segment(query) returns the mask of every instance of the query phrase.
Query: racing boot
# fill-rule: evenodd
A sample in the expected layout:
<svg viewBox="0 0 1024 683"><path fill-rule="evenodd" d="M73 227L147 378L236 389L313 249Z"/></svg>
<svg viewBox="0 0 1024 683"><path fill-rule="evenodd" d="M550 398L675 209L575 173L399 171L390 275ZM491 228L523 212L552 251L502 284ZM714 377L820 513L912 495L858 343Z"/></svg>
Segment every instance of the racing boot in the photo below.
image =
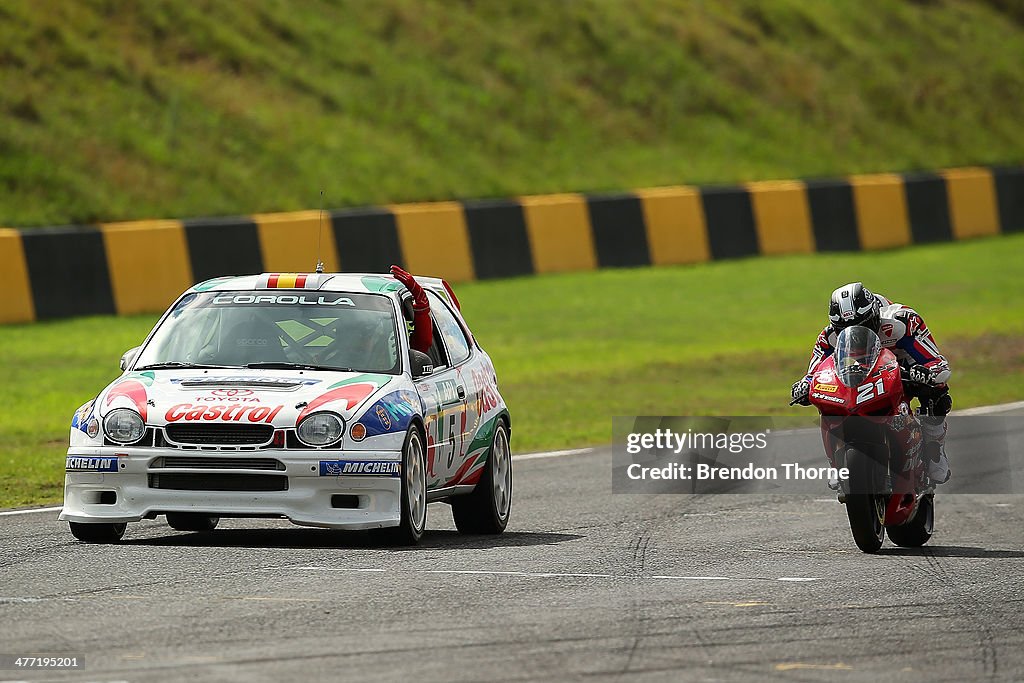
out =
<svg viewBox="0 0 1024 683"><path fill-rule="evenodd" d="M949 479L951 474L947 457L945 453L944 444L946 433L946 426L944 416L930 416L922 418L922 429L925 437L924 456L928 477L934 485L945 484Z"/></svg>
<svg viewBox="0 0 1024 683"><path fill-rule="evenodd" d="M830 477L827 484L830 489L838 494L837 498L840 503L846 503L846 494L841 490L839 478L835 477ZM832 459L830 458L830 464L832 464Z"/></svg>
<svg viewBox="0 0 1024 683"><path fill-rule="evenodd" d="M951 472L946 454L942 443L931 442L925 445L925 454L927 475L933 484L938 485L946 483L951 476Z"/></svg>

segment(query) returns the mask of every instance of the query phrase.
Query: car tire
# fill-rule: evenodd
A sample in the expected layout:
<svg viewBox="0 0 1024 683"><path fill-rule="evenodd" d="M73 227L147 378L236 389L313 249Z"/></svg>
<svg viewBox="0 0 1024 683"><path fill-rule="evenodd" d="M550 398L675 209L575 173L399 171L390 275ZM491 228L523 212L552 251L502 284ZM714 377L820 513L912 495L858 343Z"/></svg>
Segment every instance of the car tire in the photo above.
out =
<svg viewBox="0 0 1024 683"><path fill-rule="evenodd" d="M393 545L416 545L421 539L425 531L427 502L426 489L426 456L423 435L417 426L413 425L407 434L402 453L400 509L400 521L398 526L384 529L384 536Z"/></svg>
<svg viewBox="0 0 1024 683"><path fill-rule="evenodd" d="M511 513L512 491L512 464L507 425L503 419L499 419L492 441L491 447L480 480L470 494L451 497L451 503L454 521L459 532L463 534L500 534L505 530Z"/></svg>
<svg viewBox="0 0 1024 683"><path fill-rule="evenodd" d="M127 523L85 523L69 522L71 534L80 542L95 544L111 544L119 542L126 531Z"/></svg>
<svg viewBox="0 0 1024 683"><path fill-rule="evenodd" d="M219 522L219 517L212 516L194 513L168 513L166 516L168 525L173 529L178 531L195 532L211 532L216 528Z"/></svg>

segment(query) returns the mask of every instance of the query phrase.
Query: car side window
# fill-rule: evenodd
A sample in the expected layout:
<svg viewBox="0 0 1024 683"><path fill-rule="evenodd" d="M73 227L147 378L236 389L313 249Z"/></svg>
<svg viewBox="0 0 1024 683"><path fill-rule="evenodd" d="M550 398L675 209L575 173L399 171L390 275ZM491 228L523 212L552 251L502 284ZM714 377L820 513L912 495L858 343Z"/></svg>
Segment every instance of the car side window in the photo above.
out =
<svg viewBox="0 0 1024 683"><path fill-rule="evenodd" d="M452 366L456 366L470 357L470 348L469 343L460 325L454 316L437 294L430 290L427 291L432 316L436 330L435 335L439 334L444 341Z"/></svg>
<svg viewBox="0 0 1024 683"><path fill-rule="evenodd" d="M432 343L427 353L433 363L435 368L435 372L448 366L448 363L442 338L438 326L434 323L432 334Z"/></svg>

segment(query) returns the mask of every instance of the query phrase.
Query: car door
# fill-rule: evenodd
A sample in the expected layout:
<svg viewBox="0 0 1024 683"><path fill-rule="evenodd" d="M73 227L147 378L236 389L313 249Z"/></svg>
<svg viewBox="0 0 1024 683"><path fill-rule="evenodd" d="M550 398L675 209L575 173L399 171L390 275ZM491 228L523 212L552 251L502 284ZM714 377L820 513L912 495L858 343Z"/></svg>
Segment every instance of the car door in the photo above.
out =
<svg viewBox="0 0 1024 683"><path fill-rule="evenodd" d="M449 307L435 292L428 290L436 345L442 348L447 366L434 377L440 412L444 414L437 419L437 451L435 457L435 471L443 471L445 486L459 483L466 473L466 459L479 416L477 389L471 377L471 367L473 360L472 348L464 331Z"/></svg>
<svg viewBox="0 0 1024 683"><path fill-rule="evenodd" d="M449 363L439 335L434 334L434 342L428 352L434 365L432 374L419 378L415 383L416 389L423 402L426 445L426 467L427 489L431 490L443 487L448 481L449 459L454 453L453 442L447 429L451 414L458 411L460 403L453 380L454 372ZM451 397L454 390L455 398Z"/></svg>

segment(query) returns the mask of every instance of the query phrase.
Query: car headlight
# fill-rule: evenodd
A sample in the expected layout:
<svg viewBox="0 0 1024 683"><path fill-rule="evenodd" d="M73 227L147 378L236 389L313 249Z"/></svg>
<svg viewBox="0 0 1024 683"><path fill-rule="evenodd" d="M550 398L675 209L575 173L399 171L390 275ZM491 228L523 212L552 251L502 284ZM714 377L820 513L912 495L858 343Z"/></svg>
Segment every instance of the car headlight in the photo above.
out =
<svg viewBox="0 0 1024 683"><path fill-rule="evenodd" d="M339 416L328 412L320 412L308 416L298 424L296 432L298 439L303 443L309 446L318 447L328 446L340 440L344 431L344 422Z"/></svg>
<svg viewBox="0 0 1024 683"><path fill-rule="evenodd" d="M115 442L124 444L133 443L143 438L145 431L145 425L140 415L135 411L125 408L118 408L107 414L103 421L104 432L109 439Z"/></svg>

